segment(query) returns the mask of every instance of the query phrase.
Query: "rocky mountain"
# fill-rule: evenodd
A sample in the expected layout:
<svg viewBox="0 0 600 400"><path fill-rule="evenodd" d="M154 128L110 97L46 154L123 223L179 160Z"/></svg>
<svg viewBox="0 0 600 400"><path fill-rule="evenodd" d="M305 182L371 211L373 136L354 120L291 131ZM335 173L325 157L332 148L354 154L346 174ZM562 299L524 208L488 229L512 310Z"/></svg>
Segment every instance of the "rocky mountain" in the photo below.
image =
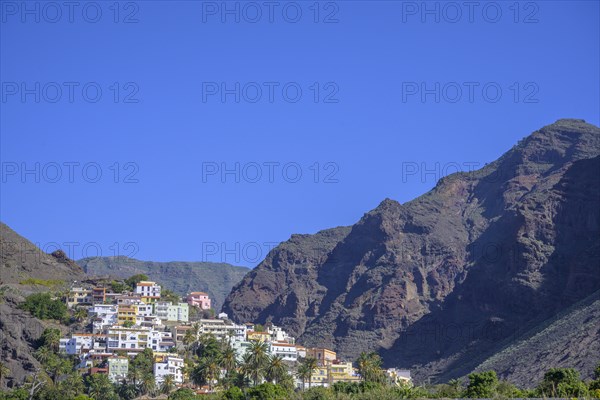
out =
<svg viewBox="0 0 600 400"><path fill-rule="evenodd" d="M404 205L388 198L352 226L326 230L313 235L296 235L270 252L259 266L247 274L226 299L223 309L238 321L273 322L286 328L306 345L322 345L335 348L342 357L353 359L364 350L379 350L387 366L410 367L417 379L443 380L465 375L529 334L541 325L600 289L600 129L581 120L564 119L532 133L494 162L477 171L453 174L442 178L430 192ZM571 362L572 347L556 349L554 358L531 358L547 364L535 368L563 366ZM534 374L527 368L506 368L500 371L502 377L517 382L528 381ZM581 357L600 358L592 347L580 348ZM593 340L600 341L600 331L591 329ZM559 359L561 366L549 364Z"/></svg>
<svg viewBox="0 0 600 400"><path fill-rule="evenodd" d="M32 317L29 313L18 308L19 304L31 293L65 288L74 280L80 280L86 278L83 270L74 262L66 257L65 253L59 250L51 254L44 253L32 243L15 232L5 224L0 223L0 358L11 371L4 384L20 383L26 375L31 373L40 366L33 356L34 345L46 327L50 326L65 330L59 326L48 321L42 321Z"/></svg>
<svg viewBox="0 0 600 400"><path fill-rule="evenodd" d="M586 373L585 379L592 379L591 371L597 366L600 355L600 341L598 337L600 330L600 290L592 295L570 307L556 316L540 324L517 340L507 344L507 346L474 369L478 371L484 371L493 369L503 375L512 375L515 382L522 387L527 387L531 381L536 382L542 379L547 366L566 367L573 367Z"/></svg>
<svg viewBox="0 0 600 400"><path fill-rule="evenodd" d="M99 257L82 259L77 262L89 276L112 276L118 278L127 278L136 274L145 274L152 280L159 282L167 288L183 296L193 291L204 291L210 295L214 310L220 310L225 298L235 284L239 283L249 270L249 268L222 263L198 262L157 262L143 261L122 256L117 257Z"/></svg>

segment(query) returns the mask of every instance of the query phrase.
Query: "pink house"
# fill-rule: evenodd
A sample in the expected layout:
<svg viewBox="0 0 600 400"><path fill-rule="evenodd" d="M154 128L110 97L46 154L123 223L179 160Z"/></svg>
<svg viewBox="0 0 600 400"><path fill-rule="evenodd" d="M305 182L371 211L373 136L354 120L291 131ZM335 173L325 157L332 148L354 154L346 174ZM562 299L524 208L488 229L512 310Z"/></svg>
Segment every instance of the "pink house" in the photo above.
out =
<svg viewBox="0 0 600 400"><path fill-rule="evenodd" d="M192 292L187 296L187 301L190 306L194 306L198 307L202 309L211 309L211 300L206 292Z"/></svg>

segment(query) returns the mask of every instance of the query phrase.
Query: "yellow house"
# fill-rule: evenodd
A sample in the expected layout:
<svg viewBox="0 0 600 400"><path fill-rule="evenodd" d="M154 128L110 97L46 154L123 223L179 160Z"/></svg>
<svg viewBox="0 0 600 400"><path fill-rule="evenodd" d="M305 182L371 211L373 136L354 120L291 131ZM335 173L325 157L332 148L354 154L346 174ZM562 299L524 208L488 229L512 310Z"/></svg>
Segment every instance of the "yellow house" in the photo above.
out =
<svg viewBox="0 0 600 400"><path fill-rule="evenodd" d="M351 362L333 361L329 367L330 380L332 383L341 382L360 382L360 377L355 368L353 367Z"/></svg>
<svg viewBox="0 0 600 400"><path fill-rule="evenodd" d="M250 341L257 341L265 343L266 342L270 342L271 338L271 336L268 332L264 332L248 331L247 335L247 339Z"/></svg>
<svg viewBox="0 0 600 400"><path fill-rule="evenodd" d="M70 308L82 304L92 304L93 300L92 296L92 292L90 289L82 288L72 288L69 292L67 299L67 306Z"/></svg>
<svg viewBox="0 0 600 400"><path fill-rule="evenodd" d="M354 369L351 362L343 362L337 360L330 362L325 365L318 366L312 375L311 380L311 386L329 386L337 382L359 382L360 378L355 368Z"/></svg>
<svg viewBox="0 0 600 400"><path fill-rule="evenodd" d="M119 305L117 315L117 320L119 325L123 325L125 322L129 321L135 324L136 322L136 317L137 311L135 305Z"/></svg>
<svg viewBox="0 0 600 400"><path fill-rule="evenodd" d="M337 355L336 352L325 348L310 348L306 350L306 357L311 357L315 358L320 366L323 366L331 363L337 359Z"/></svg>

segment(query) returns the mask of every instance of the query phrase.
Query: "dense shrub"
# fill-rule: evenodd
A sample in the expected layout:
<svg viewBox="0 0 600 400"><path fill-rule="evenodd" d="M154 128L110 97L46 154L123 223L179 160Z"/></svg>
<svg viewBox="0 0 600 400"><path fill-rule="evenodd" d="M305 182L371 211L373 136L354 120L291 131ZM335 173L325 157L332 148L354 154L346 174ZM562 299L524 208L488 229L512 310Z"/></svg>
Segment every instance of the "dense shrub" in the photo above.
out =
<svg viewBox="0 0 600 400"><path fill-rule="evenodd" d="M68 317L67 306L59 299L53 299L50 293L36 293L27 297L25 301L21 306L21 308L29 312L38 319L49 319L64 320Z"/></svg>

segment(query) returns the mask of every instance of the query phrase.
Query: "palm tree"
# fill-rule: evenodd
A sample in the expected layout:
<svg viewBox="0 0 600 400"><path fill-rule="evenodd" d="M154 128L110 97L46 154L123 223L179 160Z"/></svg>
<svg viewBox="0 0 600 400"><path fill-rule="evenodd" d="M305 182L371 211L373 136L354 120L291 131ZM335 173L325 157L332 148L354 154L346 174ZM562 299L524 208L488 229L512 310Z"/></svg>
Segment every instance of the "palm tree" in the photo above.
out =
<svg viewBox="0 0 600 400"><path fill-rule="evenodd" d="M287 368L281 356L274 356L270 357L268 365L266 369L266 377L267 381L277 384L284 380L287 374Z"/></svg>
<svg viewBox="0 0 600 400"><path fill-rule="evenodd" d="M313 357L307 357L302 360L301 368L303 365L305 369L304 373L305 372L306 373L309 383L309 388L312 387L312 377L315 370L316 372L318 365L317 360Z"/></svg>
<svg viewBox="0 0 600 400"><path fill-rule="evenodd" d="M237 359L235 350L231 346L227 345L227 346L222 352L220 359L220 367L224 369L226 377L230 377L231 373L234 371L237 366Z"/></svg>
<svg viewBox="0 0 600 400"><path fill-rule="evenodd" d="M48 362L54 355L53 351L47 346L46 347L45 345L40 347L34 352L34 356L40 363L44 364Z"/></svg>
<svg viewBox="0 0 600 400"><path fill-rule="evenodd" d="M107 375L103 374L93 374L88 377L88 395L92 398L97 400L109 398L113 393L113 386L109 379Z"/></svg>
<svg viewBox="0 0 600 400"><path fill-rule="evenodd" d="M374 352L368 353L362 352L359 357L357 361L358 369L359 373L364 381L374 382L378 382L382 381L383 377L381 370L381 365L382 363L381 358L378 354Z"/></svg>
<svg viewBox="0 0 600 400"><path fill-rule="evenodd" d="M6 366L5 362L1 361L0 362L0 387L2 387L3 379L11 373L10 369Z"/></svg>
<svg viewBox="0 0 600 400"><path fill-rule="evenodd" d="M151 373L145 373L142 378L141 382L140 387L142 394L153 394L154 391L156 386L155 378L153 374Z"/></svg>
<svg viewBox="0 0 600 400"><path fill-rule="evenodd" d="M200 362L197 367L198 370L197 375L200 378L198 383L202 384L207 383L211 391L214 386L215 381L218 381L221 371L218 360L214 358L201 358Z"/></svg>
<svg viewBox="0 0 600 400"><path fill-rule="evenodd" d="M175 387L175 379L173 375L169 374L165 376L160 388L160 392L163 394L170 394L170 393Z"/></svg>
<svg viewBox="0 0 600 400"><path fill-rule="evenodd" d="M41 338L43 342L43 345L47 346L55 352L58 352L60 343L61 334L59 329L52 328L48 328L44 330Z"/></svg>
<svg viewBox="0 0 600 400"><path fill-rule="evenodd" d="M78 307L74 312L73 316L78 322L82 322L86 318L88 314L87 310L81 307Z"/></svg>
<svg viewBox="0 0 600 400"><path fill-rule="evenodd" d="M297 375L300 380L301 378L302 384L302 389L305 390L305 386L306 382L310 377L311 376L311 372L308 368L308 366L304 364L300 364L300 365L297 370Z"/></svg>
<svg viewBox="0 0 600 400"><path fill-rule="evenodd" d="M142 381L143 377L143 371L134 364L129 362L129 366L127 376L127 380L130 382L137 388L138 384Z"/></svg>
<svg viewBox="0 0 600 400"><path fill-rule="evenodd" d="M252 377L255 385L257 385L262 378L264 371L267 366L269 361L268 350L268 344L263 342L258 341L254 341L248 349L247 353L248 357L244 360L247 362L247 369Z"/></svg>

